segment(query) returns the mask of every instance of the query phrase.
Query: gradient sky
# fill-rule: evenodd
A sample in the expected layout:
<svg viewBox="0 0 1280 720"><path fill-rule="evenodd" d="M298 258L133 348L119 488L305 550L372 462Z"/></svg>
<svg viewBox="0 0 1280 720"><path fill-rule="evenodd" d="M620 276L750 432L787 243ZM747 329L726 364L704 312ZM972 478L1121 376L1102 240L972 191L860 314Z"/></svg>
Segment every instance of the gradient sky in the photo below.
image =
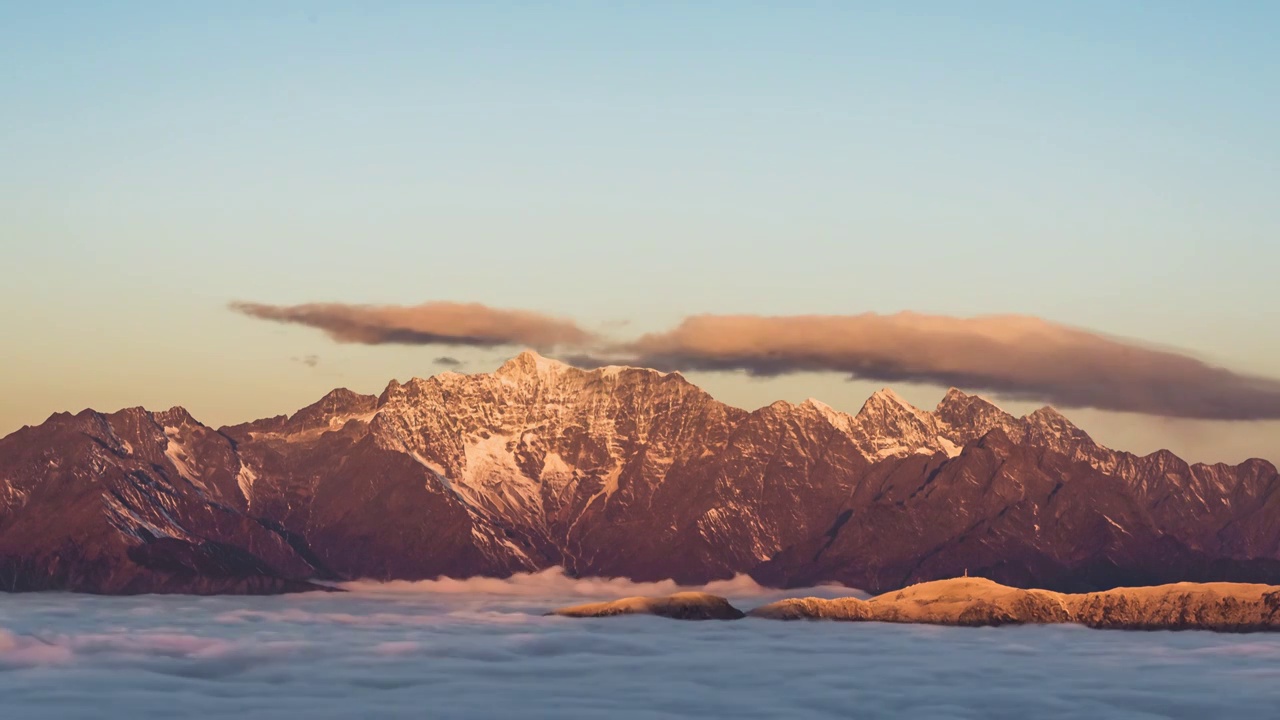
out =
<svg viewBox="0 0 1280 720"><path fill-rule="evenodd" d="M1240 371L1280 376L1280 43L1280 4L1271 2L327 3L29 3L0 0L0 247L3 253L0 434L66 409L183 405L211 425L292 411L337 385L377 393L389 379L433 374L437 355L459 356L468 371L490 370L513 351L336 345L314 330L256 321L227 311L228 301L413 303L449 299L548 312L624 335L665 328L694 313L839 314L909 310L948 315L1022 313L1179 349ZM1072 410L1076 421L1108 444L1145 453L1165 445L1196 460L1280 459L1280 423L1207 423ZM818 374L759 381L733 374L689 374L723 401L746 407L813 396L853 412L878 385ZM907 399L931 407L944 389L904 386Z"/></svg>

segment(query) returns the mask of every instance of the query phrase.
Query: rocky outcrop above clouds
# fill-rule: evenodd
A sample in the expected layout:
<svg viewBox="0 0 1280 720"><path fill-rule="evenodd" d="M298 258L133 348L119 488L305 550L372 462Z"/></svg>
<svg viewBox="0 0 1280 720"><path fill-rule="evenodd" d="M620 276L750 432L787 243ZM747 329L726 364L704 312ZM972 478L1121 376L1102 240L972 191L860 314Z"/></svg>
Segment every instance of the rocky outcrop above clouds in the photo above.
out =
<svg viewBox="0 0 1280 720"><path fill-rule="evenodd" d="M745 617L773 620L814 620L976 626L1073 623L1101 629L1142 630L1209 630L1223 632L1280 631L1280 586L1234 583L1182 583L1077 594L1008 587L986 579L965 577L922 583L865 600L858 598L790 598L760 606L745 614L733 607L726 598L704 593L685 592L663 597L635 597L563 608L548 614L570 617L607 617L617 615L650 615L682 619L734 619Z"/></svg>
<svg viewBox="0 0 1280 720"><path fill-rule="evenodd" d="M804 619L871 622L917 623L965 626L995 626L1013 624L1075 623L1095 628L1134 630L1176 630L1199 629L1231 632L1280 631L1280 586L1233 583L1181 583L1148 587L1118 588L1102 592L1071 594L1013 588L980 578L966 577L923 583L865 600L806 598L787 599L756 608L749 614L753 617L786 620Z"/></svg>
<svg viewBox="0 0 1280 720"><path fill-rule="evenodd" d="M567 617L606 617L620 615L647 615L686 620L731 620L745 617L744 613L731 605L727 599L711 594L696 592L683 592L661 597L632 597L611 601L578 605L557 609L549 614Z"/></svg>

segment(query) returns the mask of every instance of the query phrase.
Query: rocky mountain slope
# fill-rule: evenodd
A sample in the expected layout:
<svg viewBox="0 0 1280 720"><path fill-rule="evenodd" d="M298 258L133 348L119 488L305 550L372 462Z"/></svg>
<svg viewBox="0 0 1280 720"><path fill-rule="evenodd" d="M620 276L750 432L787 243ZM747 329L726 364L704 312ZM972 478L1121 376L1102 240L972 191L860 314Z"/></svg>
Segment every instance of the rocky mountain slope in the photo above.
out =
<svg viewBox="0 0 1280 720"><path fill-rule="evenodd" d="M1259 459L1236 465L1189 465L1166 451L1142 457L1103 448L1051 408L1017 419L978 397L951 390L932 412L914 408L887 389L877 393L853 416L816 402L777 403L750 413L722 404L677 374L616 366L582 371L525 351L492 374L446 374L389 385L377 398L339 389L297 413L214 430L181 410L61 413L0 440L0 590L64 589L97 592L275 592L310 588L309 581L355 578L396 579L507 574L559 565L574 574L699 583L745 571L764 584L795 587L830 580L876 592L966 572L1009 584L1073 591L1190 580L1280 583L1280 479L1274 466Z"/></svg>

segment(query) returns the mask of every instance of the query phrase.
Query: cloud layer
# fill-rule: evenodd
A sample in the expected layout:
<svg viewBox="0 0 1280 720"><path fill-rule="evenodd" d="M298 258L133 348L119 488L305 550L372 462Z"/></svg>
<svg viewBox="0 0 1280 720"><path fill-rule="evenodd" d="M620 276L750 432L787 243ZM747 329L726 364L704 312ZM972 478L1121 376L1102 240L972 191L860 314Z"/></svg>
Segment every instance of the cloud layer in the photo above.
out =
<svg viewBox="0 0 1280 720"><path fill-rule="evenodd" d="M966 720L974 718L1271 717L1280 698L1280 638L1269 634L1133 633L1056 625L975 629L878 623L682 622L644 616L585 620L541 617L583 590L574 580L547 575L479 585L384 590L367 584L357 592L255 597L139 596L107 599L77 594L20 594L6 597L0 625L0 694L5 718L36 720L93 717L128 717L344 720L355 717L522 717L639 720L658 718L920 718ZM586 592L647 593L652 587L607 580Z"/></svg>
<svg viewBox="0 0 1280 720"><path fill-rule="evenodd" d="M436 302L413 306L314 304L291 306L233 303L232 309L252 317L319 328L341 343L495 346L518 346L557 351L578 366L622 363L666 370L701 371L743 370L759 377L822 370L874 381L925 383L998 393L1009 398L1051 403L1066 408L1084 407L1161 416L1215 420L1280 419L1280 380L1245 375L1206 363L1191 356L1025 316L1010 315L961 318L911 313L809 316L704 315L691 317L669 331L647 334L632 342L610 344L572 321L521 310L497 309L478 304Z"/></svg>
<svg viewBox="0 0 1280 720"><path fill-rule="evenodd" d="M547 349L559 346L581 346L593 341L593 335L571 321L527 311L499 309L473 303L432 302L414 306L358 305L323 303L283 306L242 302L230 304L232 310L249 316L278 322L304 325L320 329L340 343L386 344L453 345L488 347L504 345L519 345Z"/></svg>
<svg viewBox="0 0 1280 720"><path fill-rule="evenodd" d="M538 572L518 573L506 578L477 577L458 579L445 577L433 580L405 581L360 580L342 583L341 587L350 591L383 594L425 595L434 597L465 596L562 598L568 600L585 598L606 599L639 595L665 595L685 591L705 592L731 598L743 608L786 597L871 597L862 590L834 584L821 585L808 588L783 590L761 586L746 574L740 573L729 579L713 581L700 586L682 586L671 580L652 582L638 582L623 578L593 577L570 577L562 567L552 567Z"/></svg>
<svg viewBox="0 0 1280 720"><path fill-rule="evenodd" d="M1144 346L1026 316L995 316L963 318L902 313L893 315L813 316L694 316L670 331L646 335L618 349L630 362L667 370L743 370L761 377L807 371L832 371L874 381L927 383L995 392L1011 398L1050 402L1063 407L1083 407L1185 418L1246 420L1280 418L1280 381L1239 374L1178 353Z"/></svg>

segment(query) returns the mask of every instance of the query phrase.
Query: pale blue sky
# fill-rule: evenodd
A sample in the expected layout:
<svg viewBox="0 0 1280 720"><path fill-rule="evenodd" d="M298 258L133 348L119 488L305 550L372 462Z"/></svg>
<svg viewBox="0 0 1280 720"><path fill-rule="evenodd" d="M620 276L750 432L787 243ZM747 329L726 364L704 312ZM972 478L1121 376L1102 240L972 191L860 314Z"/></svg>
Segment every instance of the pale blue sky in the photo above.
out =
<svg viewBox="0 0 1280 720"><path fill-rule="evenodd" d="M471 371L491 368L501 352L335 346L313 331L256 322L224 310L232 299L278 303L472 301L570 316L588 325L630 319L627 333L663 328L694 312L793 314L912 310L943 314L1024 313L1187 350L1239 370L1280 375L1280 201L1280 2L333 3L31 3L0 0L0 237L4 259L1 434L66 408L183 404L212 424L294 410L338 383L374 393L390 378L432 374L437 354L465 355ZM1158 422L1087 413L1087 430L1142 451L1165 443L1207 460L1280 455L1278 424L1187 424L1190 446ZM733 376L698 376L721 399L746 406L813 395L852 411L873 387L823 375L754 382ZM937 388L905 393L921 404L936 401ZM319 354L316 369L289 359Z"/></svg>

